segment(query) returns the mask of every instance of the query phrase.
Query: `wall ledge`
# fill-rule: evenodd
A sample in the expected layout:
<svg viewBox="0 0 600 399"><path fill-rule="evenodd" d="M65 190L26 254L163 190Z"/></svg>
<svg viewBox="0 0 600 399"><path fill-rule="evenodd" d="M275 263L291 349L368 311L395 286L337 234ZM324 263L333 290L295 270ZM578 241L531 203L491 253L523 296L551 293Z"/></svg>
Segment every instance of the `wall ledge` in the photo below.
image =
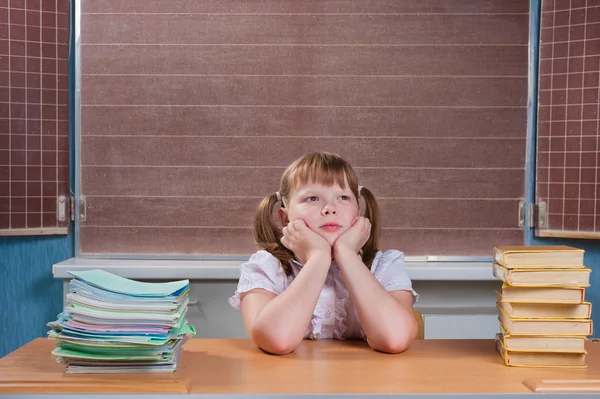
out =
<svg viewBox="0 0 600 399"><path fill-rule="evenodd" d="M69 271L101 269L123 277L134 279L161 280L183 279L198 280L239 280L239 267L244 261L238 260L157 260L76 258L71 258L53 265L52 271L54 278L65 279L70 278ZM414 261L406 260L406 270L412 281L488 281L497 280L492 274L492 262L458 262Z"/></svg>

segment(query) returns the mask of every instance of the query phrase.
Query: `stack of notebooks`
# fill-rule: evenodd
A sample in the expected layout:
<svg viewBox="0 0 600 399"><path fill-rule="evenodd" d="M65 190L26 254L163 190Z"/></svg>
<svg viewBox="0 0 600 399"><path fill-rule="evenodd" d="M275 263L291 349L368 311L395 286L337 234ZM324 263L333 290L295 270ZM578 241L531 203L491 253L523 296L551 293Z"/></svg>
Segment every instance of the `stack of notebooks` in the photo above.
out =
<svg viewBox="0 0 600 399"><path fill-rule="evenodd" d="M67 295L65 308L56 321L47 324L51 329L48 333L49 338L56 341L56 347L52 353L58 361L67 364L66 373L176 372L182 352L182 346L195 332L194 328L186 322L189 287L189 280L160 283L143 283L123 278L101 270L70 272L73 278L70 283L70 291Z"/></svg>
<svg viewBox="0 0 600 399"><path fill-rule="evenodd" d="M592 335L591 304L585 301L585 287L589 286L591 270L585 267L583 262L584 250L566 246L499 246L494 248L493 274L503 282L501 292L496 292L498 313L502 331L496 335L496 346L507 366L538 367L586 367L585 358L586 353L585 346L586 336Z"/></svg>

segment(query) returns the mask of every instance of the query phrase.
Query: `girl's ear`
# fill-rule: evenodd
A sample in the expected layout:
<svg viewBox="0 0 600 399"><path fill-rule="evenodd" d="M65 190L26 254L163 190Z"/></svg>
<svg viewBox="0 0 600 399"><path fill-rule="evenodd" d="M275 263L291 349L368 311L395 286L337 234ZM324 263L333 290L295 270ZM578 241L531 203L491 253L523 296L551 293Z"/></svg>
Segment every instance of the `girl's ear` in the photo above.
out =
<svg viewBox="0 0 600 399"><path fill-rule="evenodd" d="M278 214L283 224L283 226L286 226L289 222L288 216L287 209L283 208L280 207L278 210Z"/></svg>

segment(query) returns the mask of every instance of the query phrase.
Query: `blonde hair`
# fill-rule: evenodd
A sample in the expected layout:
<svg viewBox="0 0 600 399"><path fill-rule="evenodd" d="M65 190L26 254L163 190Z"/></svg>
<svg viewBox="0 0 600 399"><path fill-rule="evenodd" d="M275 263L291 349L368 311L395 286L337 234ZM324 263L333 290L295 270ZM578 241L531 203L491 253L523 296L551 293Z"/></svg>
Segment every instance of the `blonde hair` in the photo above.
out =
<svg viewBox="0 0 600 399"><path fill-rule="evenodd" d="M372 227L370 237L361 250L362 261L369 269L379 247L380 227L379 209L376 200L371 191L363 187L359 192L356 174L350 164L344 159L336 154L325 152L315 152L304 155L292 163L284 172L281 178L279 193L283 208L287 204L292 191L309 182L330 186L338 184L343 190L347 184L357 199L362 195L365 203L364 217L370 220ZM287 275L292 273L290 263L295 257L293 252L281 244L282 232L281 224L277 222L274 209L279 200L277 194L273 193L264 198L259 205L256 212L254 222L254 236L256 244L261 248L269 252L278 259Z"/></svg>

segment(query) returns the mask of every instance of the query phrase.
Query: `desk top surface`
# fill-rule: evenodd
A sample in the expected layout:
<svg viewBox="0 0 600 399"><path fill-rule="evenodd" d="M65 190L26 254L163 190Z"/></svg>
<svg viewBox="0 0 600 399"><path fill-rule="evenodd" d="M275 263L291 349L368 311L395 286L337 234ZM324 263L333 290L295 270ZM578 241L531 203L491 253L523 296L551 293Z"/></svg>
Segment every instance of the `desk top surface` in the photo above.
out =
<svg viewBox="0 0 600 399"><path fill-rule="evenodd" d="M524 380L600 380L600 342L588 339L587 369L517 368L505 366L492 340L417 340L405 353L392 355L375 352L362 341L304 341L294 353L284 356L274 356L263 353L248 340L238 339L193 339L186 343L179 370L173 373L129 374L112 375L90 374L70 375L64 374L64 365L57 363L50 353L55 343L40 337L0 360L0 393L185 393L210 394L242 394L275 393L281 394L328 393L426 393L430 394L447 393L524 394L532 391L523 384Z"/></svg>

